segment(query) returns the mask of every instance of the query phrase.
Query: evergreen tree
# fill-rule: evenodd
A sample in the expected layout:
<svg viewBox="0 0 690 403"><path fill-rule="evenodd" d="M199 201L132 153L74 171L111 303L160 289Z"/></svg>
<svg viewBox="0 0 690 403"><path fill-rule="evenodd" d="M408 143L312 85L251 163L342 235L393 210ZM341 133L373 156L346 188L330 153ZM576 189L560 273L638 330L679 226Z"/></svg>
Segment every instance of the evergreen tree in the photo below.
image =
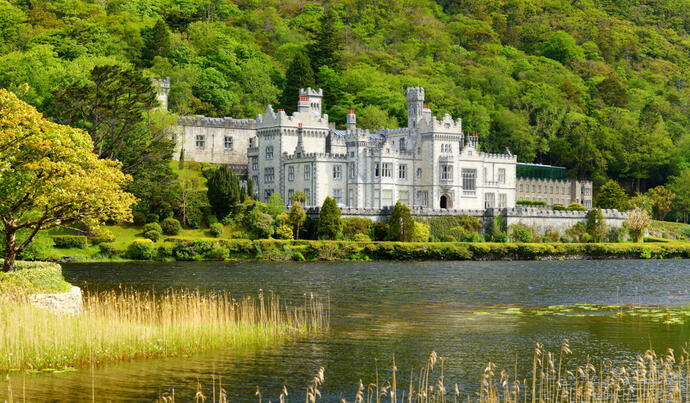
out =
<svg viewBox="0 0 690 403"><path fill-rule="evenodd" d="M208 186L207 194L210 205L217 218L221 219L227 216L232 210L239 200L239 182L236 176L225 166L220 166L210 171L208 175L207 188Z"/></svg>
<svg viewBox="0 0 690 403"><path fill-rule="evenodd" d="M251 178L248 178L247 181L247 194L249 197L253 199L254 197L253 182Z"/></svg>
<svg viewBox="0 0 690 403"><path fill-rule="evenodd" d="M402 202L398 201L395 206L388 221L389 225L388 232L388 239L397 241L408 242L412 240L414 236L414 221L411 215L410 209Z"/></svg>
<svg viewBox="0 0 690 403"><path fill-rule="evenodd" d="M304 53L300 52L295 55L286 72L286 84L280 99L280 106L289 114L297 110L297 105L300 88L315 87L315 76L309 58Z"/></svg>
<svg viewBox="0 0 690 403"><path fill-rule="evenodd" d="M327 239L334 240L341 233L342 227L341 212L337 205L336 200L328 196L325 200L319 214L318 230L317 232L320 239Z"/></svg>
<svg viewBox="0 0 690 403"><path fill-rule="evenodd" d="M321 66L327 66L336 71L342 70L342 58L340 53L343 47L343 40L337 24L337 19L334 10L330 9L320 18L320 25L315 35L314 40L308 49L313 71L319 71Z"/></svg>
<svg viewBox="0 0 690 403"><path fill-rule="evenodd" d="M604 209L616 209L620 211L626 210L628 206L628 196L620 185L615 180L610 180L602 186L594 201L595 206Z"/></svg>
<svg viewBox="0 0 690 403"><path fill-rule="evenodd" d="M591 236L594 242L602 242L606 235L607 231L607 227L605 222L605 218L599 208L594 208L589 211L587 216L587 220L586 229L587 233Z"/></svg>
<svg viewBox="0 0 690 403"><path fill-rule="evenodd" d="M152 28L142 28L141 35L144 41L144 47L142 51L142 64L146 66L150 66L155 56L168 57L169 55L171 45L170 34L166 23L160 18Z"/></svg>
<svg viewBox="0 0 690 403"><path fill-rule="evenodd" d="M267 202L267 213L271 215L274 218L285 211L285 205L283 200L279 192L274 192L269 198Z"/></svg>
<svg viewBox="0 0 690 403"><path fill-rule="evenodd" d="M246 199L247 195L245 186L240 186L239 203L243 203Z"/></svg>

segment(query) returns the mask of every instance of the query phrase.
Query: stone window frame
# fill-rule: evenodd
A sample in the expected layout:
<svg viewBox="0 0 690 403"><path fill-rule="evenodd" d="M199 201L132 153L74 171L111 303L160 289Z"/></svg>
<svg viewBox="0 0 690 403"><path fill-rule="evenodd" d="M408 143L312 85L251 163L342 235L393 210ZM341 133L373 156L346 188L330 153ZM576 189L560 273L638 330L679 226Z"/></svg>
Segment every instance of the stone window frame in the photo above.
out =
<svg viewBox="0 0 690 403"><path fill-rule="evenodd" d="M294 166L288 166L288 181L293 182L295 178L295 171Z"/></svg>
<svg viewBox="0 0 690 403"><path fill-rule="evenodd" d="M499 194L498 207L501 208L506 208L507 206L507 194L505 193L501 193Z"/></svg>
<svg viewBox="0 0 690 403"><path fill-rule="evenodd" d="M335 180L341 180L342 178L342 166L339 164L335 165L334 164L332 168L333 178Z"/></svg>
<svg viewBox="0 0 690 403"><path fill-rule="evenodd" d="M265 167L264 172L264 183L266 184L270 184L274 183L275 177L275 171L273 167Z"/></svg>
<svg viewBox="0 0 690 403"><path fill-rule="evenodd" d="M487 192L485 193L484 194L484 208L493 208L495 205L496 200L495 199L495 193L491 192Z"/></svg>
<svg viewBox="0 0 690 403"><path fill-rule="evenodd" d="M382 165L378 162L375 162L374 165L373 173L375 178L376 178L380 176L380 165Z"/></svg>
<svg viewBox="0 0 690 403"><path fill-rule="evenodd" d="M398 167L398 179L406 180L408 179L407 170L407 164L399 164Z"/></svg>
<svg viewBox="0 0 690 403"><path fill-rule="evenodd" d="M418 178L422 178L423 171L422 168L417 168L416 177Z"/></svg>
<svg viewBox="0 0 690 403"><path fill-rule="evenodd" d="M453 180L453 165L451 164L441 164L440 167L440 179L443 180Z"/></svg>
<svg viewBox="0 0 690 403"><path fill-rule="evenodd" d="M266 201L267 201L274 192L275 191L271 188L269 189L265 189L264 192L264 197Z"/></svg>
<svg viewBox="0 0 690 403"><path fill-rule="evenodd" d="M462 180L462 186L464 191L476 191L477 187L477 168L462 168L461 172Z"/></svg>
<svg viewBox="0 0 690 403"><path fill-rule="evenodd" d="M305 164L304 173L304 180L310 180L311 178L311 170L309 166L309 164Z"/></svg>
<svg viewBox="0 0 690 403"><path fill-rule="evenodd" d="M392 176L392 163L388 162L386 162L381 164L381 176L384 177L391 178Z"/></svg>
<svg viewBox="0 0 690 403"><path fill-rule="evenodd" d="M254 171L258 171L259 168L258 157L251 157L252 159L252 170Z"/></svg>
<svg viewBox="0 0 690 403"><path fill-rule="evenodd" d="M342 189L340 188L333 188L332 191L333 198L336 202L336 204L342 204Z"/></svg>
<svg viewBox="0 0 690 403"><path fill-rule="evenodd" d="M206 143L206 135L204 134L197 134L195 138L195 144L197 149L205 149Z"/></svg>
<svg viewBox="0 0 690 403"><path fill-rule="evenodd" d="M381 192L381 206L392 206L394 203L394 193L392 189L382 189ZM386 195L386 197L383 196Z"/></svg>
<svg viewBox="0 0 690 403"><path fill-rule="evenodd" d="M271 145L265 147L265 159L268 160L272 160L273 158L273 146Z"/></svg>
<svg viewBox="0 0 690 403"><path fill-rule="evenodd" d="M505 184L506 182L506 168L498 168L498 182L502 184Z"/></svg>
<svg viewBox="0 0 690 403"><path fill-rule="evenodd" d="M227 150L233 150L234 146L234 141L232 136L226 135L224 137L224 149Z"/></svg>

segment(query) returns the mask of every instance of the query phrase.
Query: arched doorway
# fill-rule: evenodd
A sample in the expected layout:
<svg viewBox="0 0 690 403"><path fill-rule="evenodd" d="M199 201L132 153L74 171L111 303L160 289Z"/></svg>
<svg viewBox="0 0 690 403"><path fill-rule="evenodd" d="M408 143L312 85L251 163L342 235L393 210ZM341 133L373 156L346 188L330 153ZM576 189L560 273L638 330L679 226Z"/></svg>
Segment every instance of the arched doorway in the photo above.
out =
<svg viewBox="0 0 690 403"><path fill-rule="evenodd" d="M448 207L448 199L446 195L442 195L440 199L440 208L443 209L447 209Z"/></svg>

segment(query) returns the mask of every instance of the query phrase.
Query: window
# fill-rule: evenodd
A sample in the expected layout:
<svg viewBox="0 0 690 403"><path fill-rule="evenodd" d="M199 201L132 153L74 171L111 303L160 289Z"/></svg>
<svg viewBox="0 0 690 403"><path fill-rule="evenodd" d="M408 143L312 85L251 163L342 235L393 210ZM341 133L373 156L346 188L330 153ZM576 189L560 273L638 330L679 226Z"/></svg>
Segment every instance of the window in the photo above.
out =
<svg viewBox="0 0 690 403"><path fill-rule="evenodd" d="M451 165L441 165L441 180L452 180L453 178L453 166Z"/></svg>
<svg viewBox="0 0 690 403"><path fill-rule="evenodd" d="M520 192L523 192L523 184L520 184L519 187Z"/></svg>
<svg viewBox="0 0 690 403"><path fill-rule="evenodd" d="M304 167L304 178L305 180L309 180L311 176L311 170L309 164L305 164Z"/></svg>
<svg viewBox="0 0 690 403"><path fill-rule="evenodd" d="M380 165L377 161L374 165L374 177L379 177L380 173Z"/></svg>
<svg viewBox="0 0 690 403"><path fill-rule="evenodd" d="M476 191L476 169L462 169L463 189L466 191Z"/></svg>
<svg viewBox="0 0 690 403"><path fill-rule="evenodd" d="M399 179L407 180L407 165L405 164L399 164L399 170L398 175Z"/></svg>
<svg viewBox="0 0 690 403"><path fill-rule="evenodd" d="M417 170L416 174L417 178L421 178L422 176L422 168L417 168Z"/></svg>
<svg viewBox="0 0 690 403"><path fill-rule="evenodd" d="M353 189L348 189L348 206L350 207L354 207L354 193Z"/></svg>
<svg viewBox="0 0 690 403"><path fill-rule="evenodd" d="M225 136L224 139L224 148L227 150L232 150L233 148L233 138L230 136Z"/></svg>
<svg viewBox="0 0 690 403"><path fill-rule="evenodd" d="M265 158L268 160L274 159L273 158L273 146L267 146L265 150L265 154L266 154Z"/></svg>
<svg viewBox="0 0 690 403"><path fill-rule="evenodd" d="M451 144L447 144L443 143L445 144L441 144L441 152L444 153L451 153L452 151L452 146Z"/></svg>
<svg viewBox="0 0 690 403"><path fill-rule="evenodd" d="M405 152L406 150L406 142L404 138L401 138L399 142L399 149L401 152Z"/></svg>
<svg viewBox="0 0 690 403"><path fill-rule="evenodd" d="M206 148L205 147L206 140L205 139L205 135L196 135L196 147L202 149Z"/></svg>
<svg viewBox="0 0 690 403"><path fill-rule="evenodd" d="M289 166L288 169L288 181L292 182L293 181L294 181L295 174L294 170L294 166Z"/></svg>
<svg viewBox="0 0 690 403"><path fill-rule="evenodd" d="M304 191L305 194L307 199L307 202L308 204L311 199L310 189L309 188L305 188Z"/></svg>
<svg viewBox="0 0 690 403"><path fill-rule="evenodd" d="M498 171L498 182L504 184L506 179L506 169L504 168L499 168Z"/></svg>
<svg viewBox="0 0 690 403"><path fill-rule="evenodd" d="M398 200L407 205L409 205L409 192L406 190L400 190L398 193Z"/></svg>
<svg viewBox="0 0 690 403"><path fill-rule="evenodd" d="M335 200L337 204L342 204L342 189L336 188L338 189L333 189L333 191L332 193Z"/></svg>
<svg viewBox="0 0 690 403"><path fill-rule="evenodd" d="M393 199L392 194L393 196L393 191L390 189L384 189L381 196L382 198L382 206L392 206L393 204Z"/></svg>
<svg viewBox="0 0 690 403"><path fill-rule="evenodd" d="M264 183L268 184L270 183L274 183L274 168L272 167L270 168L265 168L264 173Z"/></svg>
<svg viewBox="0 0 690 403"><path fill-rule="evenodd" d="M289 189L288 192L288 202L290 203L291 200L293 195L294 195L294 189Z"/></svg>
<svg viewBox="0 0 690 403"><path fill-rule="evenodd" d="M535 193L536 191L536 185L533 184L532 187L532 193Z"/></svg>
<svg viewBox="0 0 690 403"><path fill-rule="evenodd" d="M382 177L391 177L392 175L392 164L390 163L383 163L382 166Z"/></svg>
<svg viewBox="0 0 690 403"><path fill-rule="evenodd" d="M273 193L273 189L265 189L264 192L264 199L267 201Z"/></svg>
<svg viewBox="0 0 690 403"><path fill-rule="evenodd" d="M334 165L333 168L333 179L340 180L342 177L342 166L340 165Z"/></svg>
<svg viewBox="0 0 690 403"><path fill-rule="evenodd" d="M428 192L426 191L417 191L417 203L418 205L426 207L428 204L428 200L427 202L428 196Z"/></svg>
<svg viewBox="0 0 690 403"><path fill-rule="evenodd" d="M540 185L538 185L538 192L541 193L542 191L542 186Z"/></svg>
<svg viewBox="0 0 690 403"><path fill-rule="evenodd" d="M507 206L507 196L505 193L501 193L500 195L499 193L499 203L498 207L501 208L506 208Z"/></svg>
<svg viewBox="0 0 690 403"><path fill-rule="evenodd" d="M485 193L484 196L484 200L485 208L492 208L494 207L495 199L495 194L493 193Z"/></svg>
<svg viewBox="0 0 690 403"><path fill-rule="evenodd" d="M553 194L554 189L553 186L550 186L550 192L549 193Z"/></svg>
<svg viewBox="0 0 690 403"><path fill-rule="evenodd" d="M257 171L259 169L258 164L258 157L252 157L252 170Z"/></svg>
<svg viewBox="0 0 690 403"><path fill-rule="evenodd" d="M351 163L349 166L349 178L355 178L356 176L356 167L355 163Z"/></svg>

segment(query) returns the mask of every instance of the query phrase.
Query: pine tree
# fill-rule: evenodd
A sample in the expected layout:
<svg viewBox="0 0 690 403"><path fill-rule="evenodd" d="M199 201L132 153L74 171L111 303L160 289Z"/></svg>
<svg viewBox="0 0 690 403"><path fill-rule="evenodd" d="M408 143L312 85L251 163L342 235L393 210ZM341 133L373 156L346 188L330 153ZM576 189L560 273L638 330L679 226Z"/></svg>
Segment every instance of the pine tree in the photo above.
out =
<svg viewBox="0 0 690 403"><path fill-rule="evenodd" d="M297 110L297 105L300 88L315 87L315 76L309 58L302 52L296 54L288 68L286 75L286 84L280 99L281 107L289 114Z"/></svg>
<svg viewBox="0 0 690 403"><path fill-rule="evenodd" d="M334 240L342 231L342 227L341 212L334 198L327 197L324 202L319 214L318 231L318 235L320 239L327 239Z"/></svg>
<svg viewBox="0 0 690 403"><path fill-rule="evenodd" d="M599 208L594 208L589 211L587 217L586 230L589 235L591 235L593 242L602 242L606 236L607 230L605 219Z"/></svg>
<svg viewBox="0 0 690 403"><path fill-rule="evenodd" d="M169 55L171 44L170 33L166 24L163 20L159 19L152 28L146 28L141 31L141 35L144 40L144 47L142 51L142 60L144 65L150 66L155 56L168 57Z"/></svg>
<svg viewBox="0 0 690 403"><path fill-rule="evenodd" d="M337 25L337 19L334 10L330 9L320 18L320 26L314 37L314 42L309 46L308 50L312 65L313 71L318 72L321 66L327 66L336 71L342 70L342 58L340 53L343 47L343 39Z"/></svg>
<svg viewBox="0 0 690 403"><path fill-rule="evenodd" d="M414 221L411 215L410 209L406 205L399 201L395 205L388 222L389 223L388 238L391 240L407 242L411 241L414 236Z"/></svg>
<svg viewBox="0 0 690 403"><path fill-rule="evenodd" d="M610 180L602 186L595 200L595 206L604 209L617 209L620 211L626 210L628 206L628 196L620 185L615 180Z"/></svg>
<svg viewBox="0 0 690 403"><path fill-rule="evenodd" d="M254 197L253 182L251 178L248 178L247 181L247 194L249 197L253 199Z"/></svg>
<svg viewBox="0 0 690 403"><path fill-rule="evenodd" d="M210 205L217 218L221 219L227 216L232 210L239 200L239 182L236 176L225 166L220 166L210 172L207 183L208 189L207 194Z"/></svg>

